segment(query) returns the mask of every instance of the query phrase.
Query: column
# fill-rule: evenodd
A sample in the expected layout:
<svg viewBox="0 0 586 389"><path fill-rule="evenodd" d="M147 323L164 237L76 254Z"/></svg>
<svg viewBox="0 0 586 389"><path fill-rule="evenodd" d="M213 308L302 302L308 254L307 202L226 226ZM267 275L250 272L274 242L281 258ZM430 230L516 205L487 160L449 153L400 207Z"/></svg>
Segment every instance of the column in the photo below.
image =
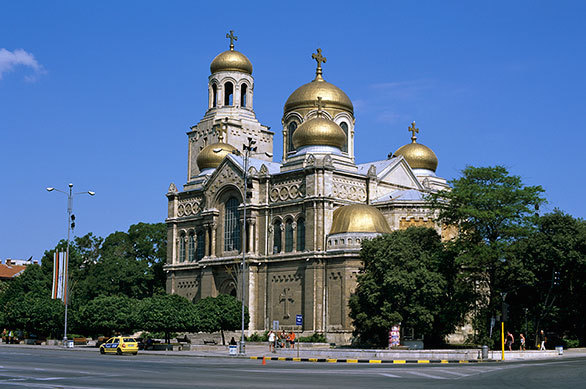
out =
<svg viewBox="0 0 586 389"><path fill-rule="evenodd" d="M292 225L293 235L292 241L293 239L292 246L292 252L296 252L297 242L297 225L296 221L293 221Z"/></svg>
<svg viewBox="0 0 586 389"><path fill-rule="evenodd" d="M213 222L211 225L211 252L210 256L213 257L217 256L216 255L216 239L217 223Z"/></svg>
<svg viewBox="0 0 586 389"><path fill-rule="evenodd" d="M210 241L209 232L210 234L209 224L204 224L204 235L205 243L204 256L209 256L210 254Z"/></svg>
<svg viewBox="0 0 586 389"><path fill-rule="evenodd" d="M282 222L280 226L281 234L281 248L280 253L284 252L285 250L285 222Z"/></svg>
<svg viewBox="0 0 586 389"><path fill-rule="evenodd" d="M253 248L255 238L254 235L254 229L253 220L251 219L247 221L248 234L247 247L246 249L248 253L254 251Z"/></svg>

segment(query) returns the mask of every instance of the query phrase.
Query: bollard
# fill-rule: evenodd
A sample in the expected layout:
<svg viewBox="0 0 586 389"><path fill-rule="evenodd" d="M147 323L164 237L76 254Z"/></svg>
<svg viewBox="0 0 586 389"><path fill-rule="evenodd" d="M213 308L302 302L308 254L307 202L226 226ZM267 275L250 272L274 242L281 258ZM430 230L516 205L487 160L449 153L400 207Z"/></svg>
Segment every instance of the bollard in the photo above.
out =
<svg viewBox="0 0 586 389"><path fill-rule="evenodd" d="M488 347L489 346L485 345L483 346L482 347L482 359L484 360L488 359Z"/></svg>
<svg viewBox="0 0 586 389"><path fill-rule="evenodd" d="M558 355L563 355L563 346L556 346L555 348L558 353Z"/></svg>

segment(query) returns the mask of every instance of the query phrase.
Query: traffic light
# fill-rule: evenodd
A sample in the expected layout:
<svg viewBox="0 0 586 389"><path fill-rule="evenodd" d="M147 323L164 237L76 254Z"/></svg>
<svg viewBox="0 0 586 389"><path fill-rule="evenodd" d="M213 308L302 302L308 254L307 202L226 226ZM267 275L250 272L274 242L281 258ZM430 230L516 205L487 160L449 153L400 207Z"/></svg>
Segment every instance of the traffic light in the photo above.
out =
<svg viewBox="0 0 586 389"><path fill-rule="evenodd" d="M253 192L252 194L253 186L253 181L252 183L249 179L247 182L246 194L246 198L249 199L253 197Z"/></svg>
<svg viewBox="0 0 586 389"><path fill-rule="evenodd" d="M504 321L508 321L509 317L509 304L505 302L503 302L502 307L503 312L502 313L502 320Z"/></svg>
<svg viewBox="0 0 586 389"><path fill-rule="evenodd" d="M73 213L71 216L71 229L73 230L75 227L75 216Z"/></svg>
<svg viewBox="0 0 586 389"><path fill-rule="evenodd" d="M554 271L553 274L553 286L559 286L561 282L560 276L560 272L558 271Z"/></svg>

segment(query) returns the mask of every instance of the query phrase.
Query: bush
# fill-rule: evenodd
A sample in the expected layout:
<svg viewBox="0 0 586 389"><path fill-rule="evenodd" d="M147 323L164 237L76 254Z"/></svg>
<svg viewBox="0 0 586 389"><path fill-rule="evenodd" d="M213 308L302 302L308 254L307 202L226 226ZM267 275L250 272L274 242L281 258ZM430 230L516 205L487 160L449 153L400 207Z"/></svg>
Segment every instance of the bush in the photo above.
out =
<svg viewBox="0 0 586 389"><path fill-rule="evenodd" d="M327 343L327 341L325 335L321 333L315 333L310 336L306 337L299 337L298 340L299 342L310 343Z"/></svg>
<svg viewBox="0 0 586 389"><path fill-rule="evenodd" d="M265 331L262 335L255 332L249 337L246 340L250 342L264 342L268 341L268 331Z"/></svg>
<svg viewBox="0 0 586 389"><path fill-rule="evenodd" d="M574 348L579 347L579 340L577 339L563 339L563 344L564 348Z"/></svg>

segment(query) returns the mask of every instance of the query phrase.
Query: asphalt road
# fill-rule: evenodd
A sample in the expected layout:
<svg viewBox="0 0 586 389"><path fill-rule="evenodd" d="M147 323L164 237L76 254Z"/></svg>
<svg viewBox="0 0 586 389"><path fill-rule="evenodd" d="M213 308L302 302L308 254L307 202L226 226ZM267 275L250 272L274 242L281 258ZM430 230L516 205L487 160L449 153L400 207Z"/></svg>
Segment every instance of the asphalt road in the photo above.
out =
<svg viewBox="0 0 586 389"><path fill-rule="evenodd" d="M100 355L97 350L55 350L7 347L0 347L0 388L180 388L184 387L221 388L351 388L419 388L424 387L445 388L469 388L473 387L494 388L512 387L525 388L586 388L586 358L570 358L542 361L480 364L446 365L367 365L270 361L264 366L260 360L212 357L208 358L152 355L142 354L132 356Z"/></svg>

